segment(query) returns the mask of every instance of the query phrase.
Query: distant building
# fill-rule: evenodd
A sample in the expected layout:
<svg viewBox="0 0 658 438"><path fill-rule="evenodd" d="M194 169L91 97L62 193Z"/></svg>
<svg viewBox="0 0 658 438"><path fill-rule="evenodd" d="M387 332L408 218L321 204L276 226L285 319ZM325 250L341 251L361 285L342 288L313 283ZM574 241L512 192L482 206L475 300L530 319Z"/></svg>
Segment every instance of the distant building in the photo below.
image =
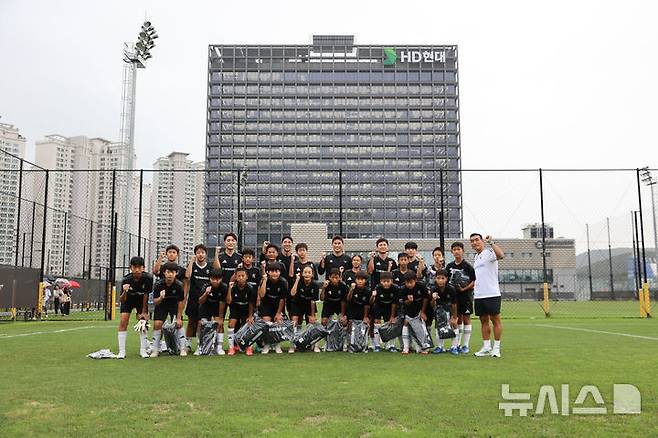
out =
<svg viewBox="0 0 658 438"><path fill-rule="evenodd" d="M15 265L17 237L16 233L18 218L17 214L19 191L19 181L20 159L25 158L26 139L20 133L19 129L13 125L0 122L0 149L7 153L0 153L0 166L3 170L3 174L0 180L0 264L7 265Z"/></svg>

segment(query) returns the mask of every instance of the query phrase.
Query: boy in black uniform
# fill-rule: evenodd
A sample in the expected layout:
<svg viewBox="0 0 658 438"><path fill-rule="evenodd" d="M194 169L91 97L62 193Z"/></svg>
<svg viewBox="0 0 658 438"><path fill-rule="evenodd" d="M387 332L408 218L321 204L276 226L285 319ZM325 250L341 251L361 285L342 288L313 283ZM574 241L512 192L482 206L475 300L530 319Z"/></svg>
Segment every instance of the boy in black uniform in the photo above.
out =
<svg viewBox="0 0 658 438"><path fill-rule="evenodd" d="M418 246L416 242L407 242L405 245L405 253L409 256L408 269L416 272L418 280L423 280L426 274L426 264L424 258L418 254Z"/></svg>
<svg viewBox="0 0 658 438"><path fill-rule="evenodd" d="M186 348L191 351L191 344L192 338L198 334L199 324L199 298L203 291L204 287L209 283L210 279L209 275L211 268L207 262L207 250L204 244L199 244L194 247L194 255L191 259L187 267L185 275L189 280L185 285L187 303L185 313L188 317L188 321L186 329Z"/></svg>
<svg viewBox="0 0 658 438"><path fill-rule="evenodd" d="M324 282L320 298L323 303L321 324L326 327L329 319L334 315L340 316L341 323L346 324L346 299L348 291L348 287L341 280L341 276L340 271L336 268L332 268L328 275L329 279Z"/></svg>
<svg viewBox="0 0 658 438"><path fill-rule="evenodd" d="M331 271L334 268L339 270L339 273L349 270L352 265L350 257L344 253L344 241L343 236L337 235L332 238L332 254L327 255L323 252L318 268L318 273L321 275Z"/></svg>
<svg viewBox="0 0 658 438"><path fill-rule="evenodd" d="M399 291L399 296L404 302L404 314L412 318L419 316L423 321L427 320L426 312L429 296L427 288L423 283L417 281L416 274L412 271L408 271L404 277L404 287ZM402 331L403 350L402 354L408 354L410 344L408 323L405 319ZM417 351L427 355L428 351L419 351L420 346L417 346Z"/></svg>
<svg viewBox="0 0 658 438"><path fill-rule="evenodd" d="M370 325L369 314L371 292L367 286L368 276L366 272L361 271L356 275L355 282L351 284L347 297L347 308L348 332L351 327L352 320L361 320L366 324Z"/></svg>
<svg viewBox="0 0 658 438"><path fill-rule="evenodd" d="M397 266L394 260L388 256L389 249L388 248L388 240L384 238L381 238L376 241L376 251L371 252L368 264L368 272L371 277L371 287L374 288L379 284L379 277L382 272L391 272L398 267Z"/></svg>
<svg viewBox="0 0 658 438"><path fill-rule="evenodd" d="M159 355L162 324L170 315L172 322L175 319L178 330L178 334L181 356L187 356L187 348L183 348L184 336L182 317L183 310L185 306L185 294L182 283L176 279L179 266L175 263L167 262L162 267L164 275L164 279L156 281L153 294L155 307L154 314L153 349L152 347L151 357L156 357Z"/></svg>
<svg viewBox="0 0 658 438"><path fill-rule="evenodd" d="M280 321L283 319L283 315L285 299L288 293L288 282L282 277L283 265L278 262L267 264L266 272L263 276L259 290L260 306L260 312L264 321L269 322L273 320ZM271 345L265 345L262 350L262 354L268 354L270 350ZM275 352L280 355L282 351L279 344L274 344Z"/></svg>
<svg viewBox="0 0 658 438"><path fill-rule="evenodd" d="M315 302L319 297L319 284L313 279L314 271L312 266L306 265L300 273L296 274L295 281L290 291L290 294L292 303L291 318L294 324L295 335L300 334L302 322L306 319L307 323L314 324L316 321L316 306ZM295 353L294 344L291 343L288 353ZM314 351L319 352L319 347L316 342Z"/></svg>
<svg viewBox="0 0 658 438"><path fill-rule="evenodd" d="M308 257L308 245L305 243L299 243L295 246L295 250L297 254L297 258L294 264L295 269L294 272L296 274L301 274L304 268L307 266L311 267L313 274L313 278L316 282L319 277L317 268L314 262L310 261L307 257Z"/></svg>
<svg viewBox="0 0 658 438"><path fill-rule="evenodd" d="M433 259L434 263L426 268L426 272L424 277L426 285L431 286L429 285L434 285L437 273L438 272L445 269L445 265L444 252L442 247L435 247L432 252Z"/></svg>
<svg viewBox="0 0 658 438"><path fill-rule="evenodd" d="M209 283L205 284L202 290L203 292L198 298L198 315L200 319L214 320L218 323L217 330L218 336L217 349L216 351L218 355L225 355L223 347L224 323L228 290L227 285L222 282L222 272L218 269L213 269L209 275ZM194 355L198 355L198 348ZM201 323L199 320L199 327Z"/></svg>
<svg viewBox="0 0 658 438"><path fill-rule="evenodd" d="M342 274L342 278L343 282L349 285L355 282L356 276L362 269L363 257L357 254L351 257L351 269L345 270Z"/></svg>
<svg viewBox="0 0 658 438"><path fill-rule="evenodd" d="M238 349L234 341L234 335L235 329L238 324L253 323L253 315L256 303L256 290L248 281L248 269L241 267L235 271L235 282L229 285L228 303L230 311L228 336L229 344L229 356L233 356L237 353ZM253 350L250 345L245 351L247 356L253 356Z"/></svg>
<svg viewBox="0 0 658 438"><path fill-rule="evenodd" d="M145 263L143 257L132 257L130 261L130 273L125 276L122 281L120 300L121 304L120 311L120 319L118 331L118 337L119 351L117 358L121 359L125 358L126 353L125 349L127 333L127 327L132 310L134 309L138 320L148 320L147 307L148 296L152 289L153 285L153 277L144 271ZM146 352L147 346L147 335L145 331L140 333L140 356L144 358L149 357Z"/></svg>
<svg viewBox="0 0 658 438"><path fill-rule="evenodd" d="M254 263L255 258L255 254L253 250L249 248L243 250L242 254L243 260L242 264L238 266L238 268L242 267L246 270L247 274L247 282L256 290L257 290L262 274L258 267ZM231 281L235 281L234 277Z"/></svg>
<svg viewBox="0 0 658 438"><path fill-rule="evenodd" d="M237 236L231 232L224 235L224 244L225 248L222 252L220 246L216 247L215 256L213 263L213 268L222 270L222 281L228 285L236 269L243 261L241 254L237 252L236 248L237 242Z"/></svg>
<svg viewBox="0 0 658 438"><path fill-rule="evenodd" d="M373 338L374 352L379 352L381 341L379 335L379 328L382 322L395 322L396 316L395 308L397 308L396 303L399 293L399 287L393 283L392 274L387 271L380 274L380 283L372 292L370 300L372 318L374 319L374 327ZM393 340L387 342L385 348L392 352L397 352Z"/></svg>
<svg viewBox="0 0 658 438"><path fill-rule="evenodd" d="M457 328L457 293L452 285L448 284L448 273L444 270L440 270L436 273L435 282L430 287L432 313L436 312L438 308L450 315L450 323L453 330ZM436 347L433 351L434 354L439 354L444 352L444 340L440 339L439 334L438 325L435 332L436 338ZM450 352L455 355L459 354L457 336L452 340L453 344L450 349Z"/></svg>
<svg viewBox="0 0 658 438"><path fill-rule="evenodd" d="M267 265L273 263L279 262L279 247L267 241L263 244L263 250L260 256L261 274L265 274Z"/></svg>
<svg viewBox="0 0 658 438"><path fill-rule="evenodd" d="M155 260L153 268L153 273L157 279L161 280L165 278L164 271L164 264L171 263L176 264L177 268L176 275L176 279L182 283L186 280L185 273L186 271L184 267L178 265L177 261L179 254L179 248L175 245L171 245L167 246L166 250L161 253L160 257Z"/></svg>
<svg viewBox="0 0 658 438"><path fill-rule="evenodd" d="M460 334L462 334L460 353L464 354L469 354L469 343L472 330L471 320L471 316L473 312L473 294L475 282L475 273L474 269L468 262L463 259L464 247L461 242L454 242L451 246L451 251L455 260L446 266L446 270L449 276L449 283L454 287L457 292L458 300L457 311L458 309L458 330L455 331L458 339Z"/></svg>
<svg viewBox="0 0 658 438"><path fill-rule="evenodd" d="M393 281L398 287L404 287L404 277L406 273L410 271L409 264L409 258L408 254L404 252L400 252L397 257L398 261L398 268L392 271Z"/></svg>

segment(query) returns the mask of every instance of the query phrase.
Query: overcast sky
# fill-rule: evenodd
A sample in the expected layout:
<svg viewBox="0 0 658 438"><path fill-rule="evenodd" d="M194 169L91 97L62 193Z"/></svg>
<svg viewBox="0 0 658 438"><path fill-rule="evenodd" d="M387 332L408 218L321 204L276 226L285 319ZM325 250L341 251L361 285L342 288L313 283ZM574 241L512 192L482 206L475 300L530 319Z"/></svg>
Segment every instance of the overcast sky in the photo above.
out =
<svg viewBox="0 0 658 438"><path fill-rule="evenodd" d="M136 146L139 167L149 168L156 158L174 150L187 151L194 160L204 160L207 56L208 43L308 44L313 34L354 34L357 44L458 44L463 168L472 168L658 167L658 155L656 151L658 38L655 21L658 7L648 1L555 1L543 7L534 2L468 1L283 1L241 2L215 1L172 2L166 1L63 1L0 0L0 115L3 122L15 124L27 138L30 151L35 140L49 134L100 136L114 141L119 139L123 42L134 40L146 13L160 35L147 69L138 71ZM506 203L504 218L495 231L516 235L520 222L538 219L535 214L524 215L516 211L524 191L531 198L536 195L534 176L524 186L510 184L509 190L495 191ZM581 212L567 201L580 222L600 220L607 215L625 216L634 203L625 179L620 183L607 181L618 190L589 218L590 204ZM500 213L489 205L487 214L472 220L472 226L486 226L487 217ZM572 186L556 176L552 182L558 194ZM465 218L479 215L473 202L464 211ZM599 188L599 176L590 187Z"/></svg>

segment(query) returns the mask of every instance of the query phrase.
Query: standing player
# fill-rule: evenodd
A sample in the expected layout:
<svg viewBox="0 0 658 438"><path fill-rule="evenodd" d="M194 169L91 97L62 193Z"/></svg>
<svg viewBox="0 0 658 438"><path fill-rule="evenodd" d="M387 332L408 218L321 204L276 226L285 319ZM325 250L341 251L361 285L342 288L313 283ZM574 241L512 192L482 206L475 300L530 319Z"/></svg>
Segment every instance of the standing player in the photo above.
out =
<svg viewBox="0 0 658 438"><path fill-rule="evenodd" d="M182 283L186 280L185 273L185 268L178 265L177 261L179 256L179 248L175 245L172 244L166 247L166 248L156 260L153 267L153 273L157 278L161 280L165 278L164 271L164 264L173 263L177 265L176 279Z"/></svg>
<svg viewBox="0 0 658 438"><path fill-rule="evenodd" d="M341 274L338 268L332 268L328 275L328 280L325 280L321 293L320 299L323 303L322 312L321 314L322 318L321 322L323 326L327 327L329 319L334 315L339 316L340 321L344 326L346 323L346 299L348 291L347 285L341 281Z"/></svg>
<svg viewBox="0 0 658 438"><path fill-rule="evenodd" d="M457 293L452 285L448 284L448 273L444 270L440 270L436 273L435 282L430 286L431 300L431 306L434 313L437 308L449 314L450 316L450 324L453 330L457 330ZM445 341L440 339L438 326L435 331L436 339L436 347L433 352L435 354L443 353L445 351L443 347ZM459 354L459 342L457 336L452 339L452 344L450 351L454 356Z"/></svg>
<svg viewBox="0 0 658 438"><path fill-rule="evenodd" d="M210 280L209 274L211 269L207 262L207 250L204 244L199 244L194 247L194 254L187 267L185 275L188 280L185 285L187 303L185 313L188 318L186 330L186 348L191 352L191 346L192 337L197 335L199 327L199 298L203 291L204 286L206 286Z"/></svg>
<svg viewBox="0 0 658 438"><path fill-rule="evenodd" d="M222 274L223 282L228 285L235 270L242 261L242 256L236 251L237 241L237 237L234 233L230 232L224 235L224 251L221 251L221 247L216 247L215 256L213 263L213 268L222 270Z"/></svg>
<svg viewBox="0 0 658 438"><path fill-rule="evenodd" d="M243 250L242 254L243 260L242 264L237 267L241 267L245 269L247 273L247 281L256 291L261 277L261 272L258 267L254 264L255 258L255 253L252 249L248 248ZM235 281L234 277L231 281Z"/></svg>
<svg viewBox="0 0 658 438"><path fill-rule="evenodd" d="M471 246L477 253L474 260L475 280L474 294L475 302L475 313L480 319L482 327L483 348L474 354L479 357L486 356L501 357L500 348L500 341L502 333L502 324L500 318L501 296L498 280L498 260L504 259L504 252L498 245L494 243L491 236L487 235L483 241L480 233L472 233L470 237ZM490 339L491 333L490 320L493 324L494 338L494 344L492 350ZM490 246L485 248L485 243Z"/></svg>
<svg viewBox="0 0 658 438"><path fill-rule="evenodd" d="M370 300L372 318L374 319L373 343L375 352L380 352L380 338L379 331L382 321L394 323L396 318L396 314L394 310L399 293L399 287L393 283L392 274L387 271L380 274L380 283L372 292ZM386 348L391 352L397 352L393 340L392 340L387 342Z"/></svg>
<svg viewBox="0 0 658 438"><path fill-rule="evenodd" d="M296 274L295 281L290 291L292 305L291 318L294 324L295 336L301 331L302 322L306 319L307 323L314 324L316 321L316 302L319 297L319 285L314 279L314 271L311 265L307 265L302 270L301 274ZM295 347L291 342L288 353L295 353ZM316 342L314 351L319 352L319 346Z"/></svg>
<svg viewBox="0 0 658 438"><path fill-rule="evenodd" d="M445 269L445 264L444 253L443 248L439 247L435 247L432 252L433 259L434 263L426 268L425 282L428 286L434 284L438 272Z"/></svg>
<svg viewBox="0 0 658 438"><path fill-rule="evenodd" d="M471 316L473 312L473 292L475 281L475 272L472 266L463 258L464 250L464 245L460 242L453 242L451 246L451 251L454 257L454 261L445 266L449 276L449 283L454 287L457 292L458 300L458 330L456 330L456 338L462 334L460 353L465 354L469 353L469 345L472 329L471 320Z"/></svg>
<svg viewBox="0 0 658 438"><path fill-rule="evenodd" d="M352 321L359 320L370 326L369 312L370 308L370 298L371 294L367 284L368 280L368 276L365 271L361 271L356 275L355 282L350 285L350 288L346 298L347 304L348 334L351 328Z"/></svg>
<svg viewBox="0 0 658 438"><path fill-rule="evenodd" d="M404 277L407 272L410 272L409 263L410 258L406 252L400 252L397 257L398 261L398 268L392 271L393 280L395 284L399 287L404 286Z"/></svg>
<svg viewBox="0 0 658 438"><path fill-rule="evenodd" d="M404 301L404 314L412 318L419 316L423 322L427 320L426 312L429 295L427 288L422 282L418 282L416 275L413 271L408 271L404 277L404 287L401 288L399 295ZM408 323L405 319L402 331L403 350L402 354L408 354L410 345L409 330ZM417 346L417 351L425 355L429 352L425 350L420 352L420 346ZM393 308L396 309L395 303Z"/></svg>
<svg viewBox="0 0 658 438"><path fill-rule="evenodd" d="M424 259L422 255L418 254L418 246L416 242L407 242L405 245L405 253L407 253L409 257L408 269L413 271L416 273L419 280L425 279L427 267Z"/></svg>
<svg viewBox="0 0 658 438"><path fill-rule="evenodd" d="M264 321L269 322L275 320L278 322L283 320L283 315L285 299L288 293L288 285L282 274L284 268L282 264L278 262L267 264L266 272L263 276L258 293L260 300L261 313ZM269 353L271 346L266 344L261 352L265 355ZM276 354L281 354L282 351L278 343L274 345Z"/></svg>
<svg viewBox="0 0 658 438"><path fill-rule="evenodd" d="M234 335L236 326L239 324L253 323L253 315L256 303L256 290L248 281L248 270L244 267L240 267L235 272L235 283L231 283L229 287L228 302L230 311L228 335L229 347L229 357L237 354L238 348L235 344ZM253 350L251 346L247 346L245 352L247 356L253 356Z"/></svg>
<svg viewBox="0 0 658 438"><path fill-rule="evenodd" d="M391 272L398 267L397 266L394 260L388 256L389 248L389 243L387 239L383 238L379 238L376 242L376 251L371 252L368 264L368 272L371 277L371 284L374 289L379 283L379 277L382 272Z"/></svg>
<svg viewBox="0 0 658 438"><path fill-rule="evenodd" d="M355 282L357 274L362 270L362 266L363 260L362 256L357 254L357 255L352 256L351 261L351 269L344 271L342 275L342 279L345 284L350 285Z"/></svg>
<svg viewBox="0 0 658 438"><path fill-rule="evenodd" d="M127 327L132 310L134 309L138 320L148 320L147 307L148 296L152 289L153 285L153 277L144 271L145 267L145 263L143 257L132 257L130 261L130 273L123 278L120 299L121 304L120 311L120 319L118 331L118 336L119 352L116 358L123 359L126 355L126 347ZM147 334L140 332L140 356L144 358L149 357L146 352L147 346Z"/></svg>
<svg viewBox="0 0 658 438"><path fill-rule="evenodd" d="M344 252L344 241L343 236L337 235L332 238L332 253L328 255L323 252L318 268L318 273L321 275L331 271L334 268L339 270L339 274L347 270L352 266L350 257Z"/></svg>
<svg viewBox="0 0 658 438"><path fill-rule="evenodd" d="M168 262L163 265L164 279L156 281L153 294L155 307L154 312L153 348L151 353L151 357L158 357L160 350L160 346L161 332L163 323L169 315L172 321L176 320L177 331L181 356L187 356L187 349L183 346L184 336L182 319L182 315L185 304L185 294L182 283L176 279L179 266L175 263Z"/></svg>
<svg viewBox="0 0 658 438"><path fill-rule="evenodd" d="M266 267L270 264L279 262L279 255L280 251L278 246L267 241L264 242L263 251L261 255L261 274L266 273Z"/></svg>
<svg viewBox="0 0 658 438"><path fill-rule="evenodd" d="M218 325L217 327L218 339L216 350L217 355L224 355L223 343L224 339L224 323L227 301L228 289L225 283L222 282L222 272L218 269L212 269L209 275L209 283L204 285L202 292L198 299L198 307L199 305L198 316L202 319L217 321ZM195 355L199 355L199 349L196 350ZM197 323L200 327L201 322Z"/></svg>
<svg viewBox="0 0 658 438"><path fill-rule="evenodd" d="M310 261L308 258L308 245L305 243L299 243L295 246L295 250L297 254L297 259L295 260L294 267L295 267L294 272L296 274L301 274L304 268L307 266L311 267L313 274L313 278L316 282L319 279L317 267L314 262Z"/></svg>

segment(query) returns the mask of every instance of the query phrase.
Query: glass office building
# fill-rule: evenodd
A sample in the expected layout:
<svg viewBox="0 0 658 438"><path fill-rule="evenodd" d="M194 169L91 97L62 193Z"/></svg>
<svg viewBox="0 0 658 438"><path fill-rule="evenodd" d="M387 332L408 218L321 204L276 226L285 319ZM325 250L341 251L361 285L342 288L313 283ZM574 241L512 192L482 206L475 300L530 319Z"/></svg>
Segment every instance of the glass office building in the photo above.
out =
<svg viewBox="0 0 658 438"><path fill-rule="evenodd" d="M314 36L311 45L209 45L207 118L206 241L212 246L228 231L238 231L243 244L252 247L266 240L278 242L291 223L320 222L328 225L328 236L341 233L347 238L438 238L442 229L446 238L461 237L462 227L457 47L452 45L401 46L397 45L355 45L353 36Z"/></svg>

